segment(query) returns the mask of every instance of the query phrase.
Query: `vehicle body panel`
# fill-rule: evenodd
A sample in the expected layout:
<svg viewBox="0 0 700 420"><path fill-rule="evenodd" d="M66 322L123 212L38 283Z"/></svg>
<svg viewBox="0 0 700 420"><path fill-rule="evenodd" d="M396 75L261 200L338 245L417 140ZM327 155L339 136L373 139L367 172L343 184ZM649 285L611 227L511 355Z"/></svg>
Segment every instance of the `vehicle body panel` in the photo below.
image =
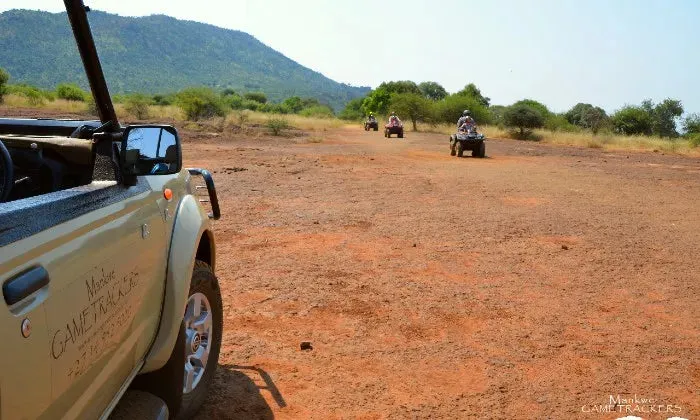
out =
<svg viewBox="0 0 700 420"><path fill-rule="evenodd" d="M164 288L166 249L162 245L167 237L164 218L157 203L162 192L150 190L80 216L0 249L0 279L4 281L32 266L43 266L50 275L50 283L31 298L31 313L7 314L1 318L9 318L16 323L27 317L34 324L44 318L32 330L32 344L19 342L20 348L30 347L43 357L31 359L30 366L47 359L40 368L34 368L36 384L49 384L49 403L43 390L44 402L17 406L5 405L6 401L23 400L14 394L24 390L15 384L3 382L0 392L3 397L2 414L11 417L36 417L37 405L48 409L42 417L60 418L71 409L76 416L97 417L149 348L159 323ZM4 360L14 364L15 347ZM93 396L83 407L77 404L86 395Z"/></svg>

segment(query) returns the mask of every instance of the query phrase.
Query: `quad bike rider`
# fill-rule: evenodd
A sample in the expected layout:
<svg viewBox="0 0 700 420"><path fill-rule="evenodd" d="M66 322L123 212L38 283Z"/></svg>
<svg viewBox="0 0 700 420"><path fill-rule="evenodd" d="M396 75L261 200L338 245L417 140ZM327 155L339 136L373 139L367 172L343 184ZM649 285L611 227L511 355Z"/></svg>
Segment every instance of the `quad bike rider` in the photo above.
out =
<svg viewBox="0 0 700 420"><path fill-rule="evenodd" d="M385 126L385 137L390 138L392 134L397 134L397 138L403 138L403 124L394 111L390 114L389 122Z"/></svg>
<svg viewBox="0 0 700 420"><path fill-rule="evenodd" d="M469 110L465 110L457 123L457 133L450 136L450 155L454 156L463 157L463 150L472 150L472 156L481 158L485 157L485 136L477 131L476 121L471 116Z"/></svg>
<svg viewBox="0 0 700 420"><path fill-rule="evenodd" d="M462 127L464 123L467 123L475 126L476 124L475 120L472 118L469 110L464 110L462 115L458 120L457 125L458 129Z"/></svg>
<svg viewBox="0 0 700 420"><path fill-rule="evenodd" d="M371 129L375 130L373 131L378 131L378 122L376 118L373 113L370 113L367 120L364 124L364 127L365 131L369 131Z"/></svg>

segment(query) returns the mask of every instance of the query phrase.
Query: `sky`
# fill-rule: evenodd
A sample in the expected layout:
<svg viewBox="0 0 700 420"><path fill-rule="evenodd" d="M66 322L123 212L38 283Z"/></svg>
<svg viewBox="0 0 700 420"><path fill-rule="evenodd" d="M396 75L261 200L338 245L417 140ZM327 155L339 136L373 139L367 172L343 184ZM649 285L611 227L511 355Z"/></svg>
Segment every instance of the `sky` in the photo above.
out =
<svg viewBox="0 0 700 420"><path fill-rule="evenodd" d="M560 113L580 102L592 103L610 112L626 104L637 104L648 98L658 102L668 97L681 100L687 112L700 112L700 1L696 0L431 0L376 1L300 0L201 0L84 0L91 8L125 16L162 14L247 32L292 59L337 81L359 86L375 87L385 80L437 81L450 92L458 91L468 83L475 83L494 104L507 105L524 98L539 100ZM61 0L2 0L0 11L19 8L57 12L65 10Z"/></svg>

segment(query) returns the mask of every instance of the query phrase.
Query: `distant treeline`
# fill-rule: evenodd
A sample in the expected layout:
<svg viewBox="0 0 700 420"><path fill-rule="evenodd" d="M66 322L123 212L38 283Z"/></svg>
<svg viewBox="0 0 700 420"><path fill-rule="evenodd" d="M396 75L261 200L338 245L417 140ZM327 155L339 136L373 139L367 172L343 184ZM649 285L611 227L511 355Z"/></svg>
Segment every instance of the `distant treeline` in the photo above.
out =
<svg viewBox="0 0 700 420"><path fill-rule="evenodd" d="M191 87L175 93L149 95L138 93L113 95L113 102L125 104L128 111L139 118L147 118L148 106L176 106L182 109L188 120L195 120L225 115L232 110L249 110L268 113L283 114L297 114L305 116L329 118L334 117L334 112L329 104L321 103L318 99L293 96L277 103L270 102L264 92L249 92L241 93L228 89L218 92L206 87ZM93 97L76 84L66 83L59 84L54 90L48 90L25 84L9 84L10 75L0 67L0 104L5 94L13 94L26 97L30 105L39 106L48 101L61 100L91 102Z"/></svg>
<svg viewBox="0 0 700 420"><path fill-rule="evenodd" d="M392 81L383 83L363 97L352 100L338 116L343 119L354 120L362 119L371 112L382 115L395 111L400 117L411 121L415 130L418 123L436 124L441 123L455 123L464 110L468 109L479 124L491 124L512 129L520 137L526 138L534 128L542 128L554 131L589 131L595 134L602 131L628 135L656 135L660 137L676 138L682 135L676 130L679 122L684 135L700 139L700 114L691 114L681 121L684 110L680 100L667 99L657 104L648 99L640 105L627 105L609 115L600 107L585 103L578 103L565 113L556 113L549 110L546 105L531 99L523 99L509 106L491 105L490 100L472 82L456 93L450 94L440 84L433 82Z"/></svg>
<svg viewBox="0 0 700 420"><path fill-rule="evenodd" d="M410 121L416 130L419 123L432 124L454 124L465 109L469 109L478 124L489 124L510 129L516 138L529 138L533 129L541 128L552 131L575 132L588 131L595 135L601 132L629 135L656 136L673 139L682 135L690 139L692 145L700 146L700 114L690 114L682 118L684 111L681 101L670 98L656 104L647 99L639 105L626 105L609 115L601 107L585 103L578 103L565 113L551 112L546 105L531 99L523 99L509 106L495 105L472 82L456 93L450 94L437 82L392 81L383 83L363 97L351 100L337 116L346 120L362 120L371 112L380 115L387 115L394 110L402 118ZM113 95L114 102L124 104L128 112L142 119L147 118L149 106L176 106L182 109L187 119L194 120L226 115L230 110L248 110L278 114L296 114L312 117L333 118L335 114L331 106L316 99L293 96L276 103L270 102L264 92L237 92L231 89L219 91L204 87L191 87L175 93L148 95L138 93ZM58 99L91 102L91 96L75 84L59 84L55 90L46 90L24 84L9 84L10 75L0 67L0 103L4 94L13 94L26 97L31 105L40 106L43 102Z"/></svg>

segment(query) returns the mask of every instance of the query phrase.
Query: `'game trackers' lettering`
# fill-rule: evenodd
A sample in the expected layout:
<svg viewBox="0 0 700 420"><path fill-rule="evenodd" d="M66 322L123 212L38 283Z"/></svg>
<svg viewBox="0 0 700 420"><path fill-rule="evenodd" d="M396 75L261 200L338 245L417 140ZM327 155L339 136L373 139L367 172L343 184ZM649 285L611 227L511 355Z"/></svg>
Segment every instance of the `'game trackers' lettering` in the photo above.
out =
<svg viewBox="0 0 700 420"><path fill-rule="evenodd" d="M115 284L115 275L113 271L108 273L104 273L97 281L93 278L86 284L90 303L81 309L72 319L67 322L65 327L56 331L53 336L51 346L52 357L56 360L60 358L70 346L75 344L95 326L100 326L107 317L114 313L124 298L128 296L138 284L138 278L135 272L130 273L121 279Z"/></svg>

